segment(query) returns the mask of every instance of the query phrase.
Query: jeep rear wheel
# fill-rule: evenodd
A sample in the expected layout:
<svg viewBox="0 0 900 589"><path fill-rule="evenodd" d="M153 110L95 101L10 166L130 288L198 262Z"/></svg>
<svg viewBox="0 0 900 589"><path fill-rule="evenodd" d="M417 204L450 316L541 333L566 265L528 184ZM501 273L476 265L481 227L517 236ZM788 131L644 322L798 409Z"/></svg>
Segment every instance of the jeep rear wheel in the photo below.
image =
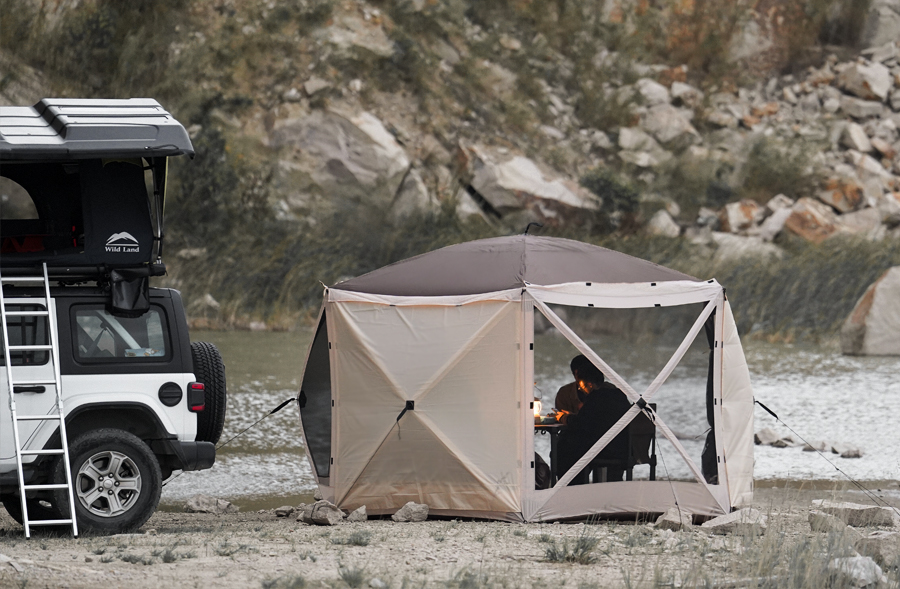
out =
<svg viewBox="0 0 900 589"><path fill-rule="evenodd" d="M193 362L193 369L196 380L204 384L205 392L205 409L198 414L197 431L196 440L217 443L220 439L225 419L227 399L225 372L225 367L220 353L215 345L207 342L192 342L191 347Z"/></svg>
<svg viewBox="0 0 900 589"><path fill-rule="evenodd" d="M69 446L76 515L80 530L104 533L121 533L136 530L146 522L156 509L161 493L161 473L156 457L145 443L131 433L114 429L99 429L79 436ZM64 518L68 518L69 508L67 491L55 491L54 501ZM63 460L57 460L53 475L55 481L64 482Z"/></svg>

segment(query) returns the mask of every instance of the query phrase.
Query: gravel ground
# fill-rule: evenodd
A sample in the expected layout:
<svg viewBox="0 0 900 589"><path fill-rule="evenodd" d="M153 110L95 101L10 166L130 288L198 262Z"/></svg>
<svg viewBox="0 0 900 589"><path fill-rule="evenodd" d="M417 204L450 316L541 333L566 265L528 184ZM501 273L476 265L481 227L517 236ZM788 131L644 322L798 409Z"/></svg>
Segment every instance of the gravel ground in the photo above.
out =
<svg viewBox="0 0 900 589"><path fill-rule="evenodd" d="M759 579L769 579L769 586L812 586L820 568L846 548L827 534L811 532L806 517L812 498L863 501L860 495L829 490L800 489L794 488L758 488L753 506L769 515L768 532L759 536L713 536L699 529L681 532L658 530L650 523L603 521L592 523L517 524L450 520L400 524L384 519L329 527L309 526L288 518L277 518L272 510L224 515L157 512L138 534L70 538L39 532L26 541L19 526L0 509L0 552L14 561L12 565L0 556L0 587L234 587L542 587L563 585L567 587L757 586ZM581 537L582 546L595 545L582 553L587 564L553 561L548 552L576 546ZM786 577L804 566L805 581ZM897 586L898 573L889 570L890 586Z"/></svg>

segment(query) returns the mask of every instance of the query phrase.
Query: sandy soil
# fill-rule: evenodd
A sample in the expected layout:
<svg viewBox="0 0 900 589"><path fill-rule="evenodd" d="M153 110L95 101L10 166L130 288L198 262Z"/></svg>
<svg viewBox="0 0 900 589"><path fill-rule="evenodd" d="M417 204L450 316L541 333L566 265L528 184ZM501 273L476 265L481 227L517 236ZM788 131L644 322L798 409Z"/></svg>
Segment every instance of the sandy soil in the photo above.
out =
<svg viewBox="0 0 900 589"><path fill-rule="evenodd" d="M721 586L755 586L759 578L775 579L774 587L797 584L778 575L806 560L827 559L846 549L829 540L826 534L811 532L806 517L812 498L842 499L863 502L861 494L801 488L789 488L758 488L753 506L770 515L767 532L760 536L714 536L700 530L676 532L655 529L651 523L603 521L596 523L515 524L473 521L431 521L410 524L381 520L327 527L305 525L291 518L278 518L269 510L220 516L164 512L157 512L138 534L72 538L37 532L26 541L19 526L0 509L0 552L15 561L15 566L0 557L0 587L264 587L549 587L683 586L709 583ZM570 547L579 537L596 538L596 547L590 552L591 564L561 563L548 561L547 549L567 541ZM355 538L368 545L344 544ZM891 571L892 585L900 576Z"/></svg>

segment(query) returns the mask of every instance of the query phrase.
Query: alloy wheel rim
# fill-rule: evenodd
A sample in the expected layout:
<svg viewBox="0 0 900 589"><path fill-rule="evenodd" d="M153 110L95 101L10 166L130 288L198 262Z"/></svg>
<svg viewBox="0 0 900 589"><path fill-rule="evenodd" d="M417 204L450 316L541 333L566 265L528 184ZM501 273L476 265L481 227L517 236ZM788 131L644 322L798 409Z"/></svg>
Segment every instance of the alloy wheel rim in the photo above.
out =
<svg viewBox="0 0 900 589"><path fill-rule="evenodd" d="M82 506L94 515L107 518L115 517L126 512L134 506L141 492L141 474L134 461L128 455L115 451L102 451L93 455L82 464L77 473L75 483L76 494Z"/></svg>

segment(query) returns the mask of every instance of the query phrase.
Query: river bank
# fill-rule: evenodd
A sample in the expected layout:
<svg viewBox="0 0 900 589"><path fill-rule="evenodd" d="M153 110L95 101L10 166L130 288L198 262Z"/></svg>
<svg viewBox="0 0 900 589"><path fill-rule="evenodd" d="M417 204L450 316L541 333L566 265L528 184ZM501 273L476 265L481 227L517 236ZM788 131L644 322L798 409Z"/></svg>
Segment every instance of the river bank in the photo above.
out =
<svg viewBox="0 0 900 589"><path fill-rule="evenodd" d="M812 532L807 518L812 499L866 501L860 493L834 488L805 489L791 483L757 489L752 506L768 515L768 529L762 534L715 536L700 528L677 532L658 529L650 522L611 521L541 524L514 524L465 520L395 523L388 519L321 527L296 522L294 517L278 518L272 509L220 515L157 512L138 534L72 539L39 532L26 541L20 528L0 509L0 550L16 564L0 561L0 586L92 588L102 584L138 588L215 586L222 587L539 587L564 585L573 587L756 586L758 580L766 587L821 586L828 576L827 565L834 558L852 554L849 532ZM553 561L563 546L594 546L582 552L585 563ZM898 570L885 570L892 588L900 581ZM900 507L897 493L884 497L893 506ZM858 528L865 534L877 528Z"/></svg>

